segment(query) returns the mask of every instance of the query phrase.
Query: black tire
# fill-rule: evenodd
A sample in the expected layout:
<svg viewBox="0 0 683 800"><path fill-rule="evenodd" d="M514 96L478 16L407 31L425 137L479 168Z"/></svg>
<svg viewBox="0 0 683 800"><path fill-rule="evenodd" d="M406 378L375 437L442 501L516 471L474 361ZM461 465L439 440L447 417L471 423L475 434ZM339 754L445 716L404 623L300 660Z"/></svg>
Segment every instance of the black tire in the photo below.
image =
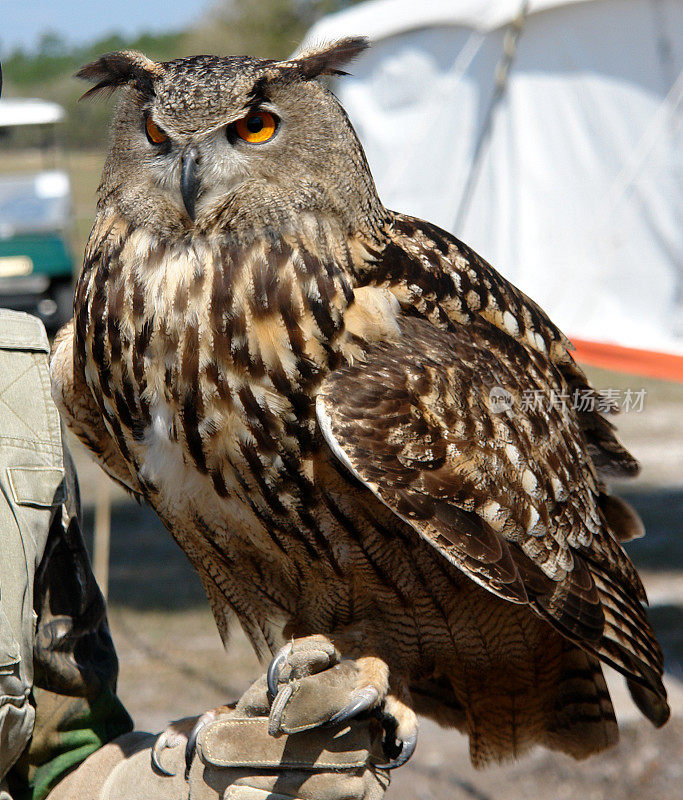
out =
<svg viewBox="0 0 683 800"><path fill-rule="evenodd" d="M49 297L54 303L56 307L52 314L46 315L40 315L42 318L48 333L52 334L56 333L58 329L72 318L73 313L74 288L71 280L55 282L52 286L49 293Z"/></svg>

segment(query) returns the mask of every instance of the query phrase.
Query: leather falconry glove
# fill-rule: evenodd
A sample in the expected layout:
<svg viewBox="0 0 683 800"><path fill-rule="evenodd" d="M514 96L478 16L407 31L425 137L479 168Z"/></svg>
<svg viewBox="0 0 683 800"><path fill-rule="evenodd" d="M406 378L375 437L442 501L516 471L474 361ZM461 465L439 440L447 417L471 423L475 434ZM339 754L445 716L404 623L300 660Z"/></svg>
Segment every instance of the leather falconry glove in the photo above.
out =
<svg viewBox="0 0 683 800"><path fill-rule="evenodd" d="M184 797L193 800L381 800L389 784L389 774L373 765L385 760L381 745L382 729L377 720L373 718L272 736L268 733L270 708L266 679L263 675L245 693L234 707L222 706L199 717L187 718L174 723L158 736L141 733L128 734L103 747L55 789L47 800L65 800L76 797L86 800L176 800ZM319 698L309 694L300 707L302 728L310 712L310 702L322 709L329 704L324 684L320 684ZM288 709L289 727L297 728L296 703Z"/></svg>

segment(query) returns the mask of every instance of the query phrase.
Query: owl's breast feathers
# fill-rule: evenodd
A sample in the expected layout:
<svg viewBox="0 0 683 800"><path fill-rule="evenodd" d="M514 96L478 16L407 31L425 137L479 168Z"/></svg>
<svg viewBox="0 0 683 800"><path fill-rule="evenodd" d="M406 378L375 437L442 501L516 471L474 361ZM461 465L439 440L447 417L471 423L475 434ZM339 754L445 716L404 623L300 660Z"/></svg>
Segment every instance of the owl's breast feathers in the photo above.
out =
<svg viewBox="0 0 683 800"><path fill-rule="evenodd" d="M352 249L332 227L313 221L291 236L258 235L241 242L225 236L190 243L167 244L141 229L130 229L120 218L101 216L93 231L76 295L77 354L106 419L113 426L126 458L134 459L136 446L152 423L151 408L163 401L179 421L171 436L184 444L198 471L211 475L219 495L227 492L221 472L223 454L254 460L257 451L267 460L282 450L305 456L315 447L314 389L329 371L362 355L369 342L397 334L395 318L399 306L388 291L353 290Z"/></svg>
<svg viewBox="0 0 683 800"><path fill-rule="evenodd" d="M254 539L257 522L267 532L268 544L293 558L298 547L314 558L334 558L316 512L319 460L330 457L346 477L349 493L370 491L447 560L488 590L517 604L527 603L568 638L626 673L640 708L660 725L667 716L661 654L640 604L644 588L617 540L630 538L639 527L633 512L606 493L603 476L635 474L638 465L616 440L610 423L588 402L582 411L552 398L596 397L569 353L572 346L530 299L508 283L478 256L443 230L406 216L391 215L383 238L363 240L346 236L328 222L302 216L295 230L277 235L269 230L242 240L224 235L171 245L103 213L92 234L76 296L76 352L86 380L138 488L161 512L179 472L169 473L170 452L181 452L183 469L201 477L217 498L239 498L242 510L234 524ZM488 407L489 391L498 385L512 396L513 407L500 414ZM528 389L543 401L525 409L520 400ZM206 488L197 491L198 504L212 502Z"/></svg>

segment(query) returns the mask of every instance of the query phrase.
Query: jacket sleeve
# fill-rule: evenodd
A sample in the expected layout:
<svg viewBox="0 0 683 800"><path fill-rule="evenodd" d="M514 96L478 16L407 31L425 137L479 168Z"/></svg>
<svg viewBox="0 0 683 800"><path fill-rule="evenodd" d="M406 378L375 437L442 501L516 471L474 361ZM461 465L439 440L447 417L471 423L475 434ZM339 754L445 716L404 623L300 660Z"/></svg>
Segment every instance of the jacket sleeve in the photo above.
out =
<svg viewBox="0 0 683 800"><path fill-rule="evenodd" d="M71 458L65 446L65 501L54 514L44 554L37 571L34 586L34 608L37 618L34 646L34 695L36 718L33 739L24 760L27 778L32 789L31 800L40 800L69 772L101 746L133 728L132 721L116 694L118 662L108 625L104 600L94 577L80 527L78 488Z"/></svg>

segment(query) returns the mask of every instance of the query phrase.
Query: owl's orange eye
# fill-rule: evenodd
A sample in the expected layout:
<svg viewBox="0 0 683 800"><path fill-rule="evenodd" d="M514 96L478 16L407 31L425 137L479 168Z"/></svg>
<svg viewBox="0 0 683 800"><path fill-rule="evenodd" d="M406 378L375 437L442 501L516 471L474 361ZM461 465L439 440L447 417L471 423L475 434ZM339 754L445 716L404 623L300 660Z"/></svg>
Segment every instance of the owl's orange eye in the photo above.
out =
<svg viewBox="0 0 683 800"><path fill-rule="evenodd" d="M149 116L146 121L146 133L149 140L154 144L158 145L164 143L168 138L167 134L156 125L152 119Z"/></svg>
<svg viewBox="0 0 683 800"><path fill-rule="evenodd" d="M246 142L254 144L258 144L266 142L274 136L277 126L277 120L274 115L266 111L256 111L239 120L234 124L234 128L238 136Z"/></svg>

